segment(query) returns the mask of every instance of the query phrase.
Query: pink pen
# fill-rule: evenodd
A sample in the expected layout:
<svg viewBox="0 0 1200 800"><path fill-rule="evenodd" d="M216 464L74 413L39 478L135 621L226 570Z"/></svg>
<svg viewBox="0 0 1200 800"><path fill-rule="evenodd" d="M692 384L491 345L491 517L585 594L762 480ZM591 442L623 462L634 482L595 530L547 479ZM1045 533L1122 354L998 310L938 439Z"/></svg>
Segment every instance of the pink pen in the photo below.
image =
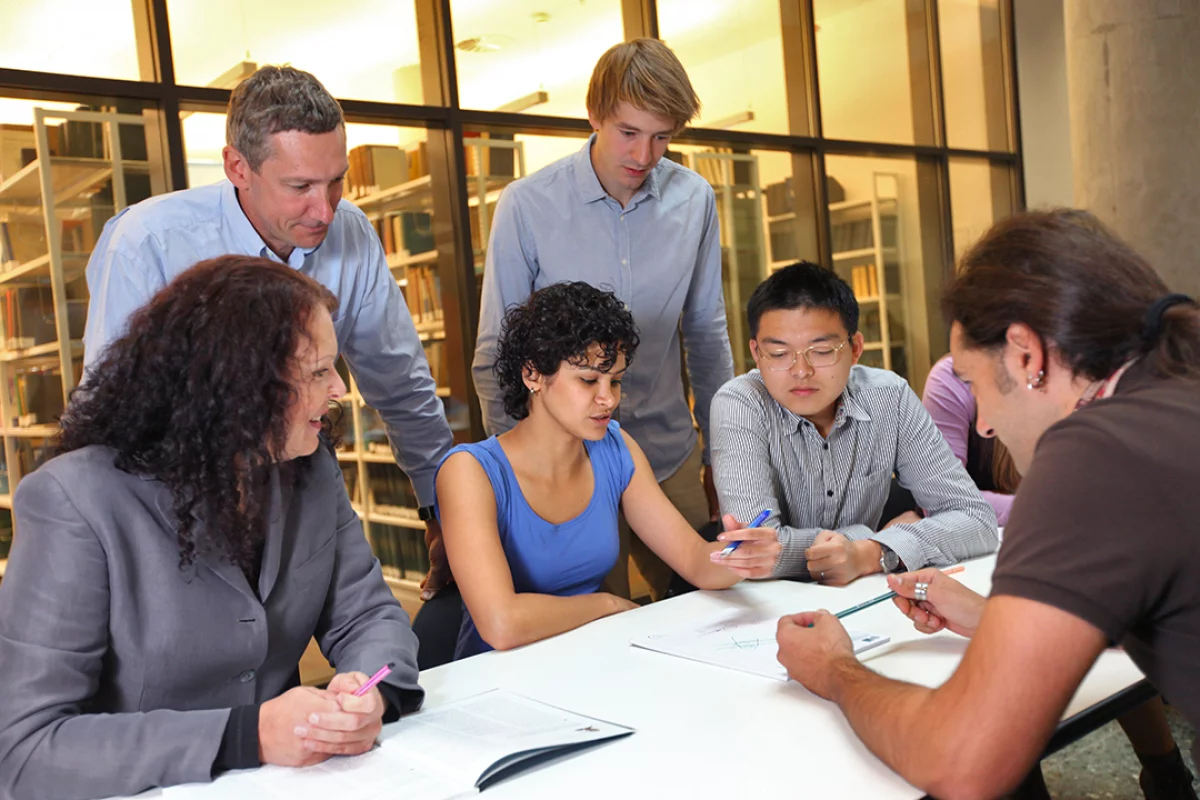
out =
<svg viewBox="0 0 1200 800"><path fill-rule="evenodd" d="M363 684L353 692L353 696L363 696L374 687L389 674L394 666L394 662L389 662L382 667Z"/></svg>

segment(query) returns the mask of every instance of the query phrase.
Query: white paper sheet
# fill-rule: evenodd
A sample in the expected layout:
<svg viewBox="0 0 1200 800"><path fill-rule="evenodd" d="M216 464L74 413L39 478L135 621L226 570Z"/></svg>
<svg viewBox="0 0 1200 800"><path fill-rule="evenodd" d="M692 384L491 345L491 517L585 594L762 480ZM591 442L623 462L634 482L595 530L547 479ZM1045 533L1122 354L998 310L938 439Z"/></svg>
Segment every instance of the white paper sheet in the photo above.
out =
<svg viewBox="0 0 1200 800"><path fill-rule="evenodd" d="M632 646L782 681L788 680L786 669L777 661L778 646L775 637L779 617L759 618L747 615L744 611L727 612L675 630L638 637L630 640ZM887 643L890 637L879 634L849 631L856 654Z"/></svg>

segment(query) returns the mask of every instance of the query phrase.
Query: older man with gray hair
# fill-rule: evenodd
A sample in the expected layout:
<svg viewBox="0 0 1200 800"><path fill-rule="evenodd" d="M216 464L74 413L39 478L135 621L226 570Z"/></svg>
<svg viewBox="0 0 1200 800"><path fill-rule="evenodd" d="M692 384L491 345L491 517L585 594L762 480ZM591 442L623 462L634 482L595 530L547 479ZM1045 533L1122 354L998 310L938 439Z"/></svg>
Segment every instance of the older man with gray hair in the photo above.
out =
<svg viewBox="0 0 1200 800"><path fill-rule="evenodd" d="M328 287L340 301L334 321L339 345L366 403L378 410L387 427L396 460L412 481L427 524L427 541L441 541L432 513L435 470L453 441L421 343L406 304L390 272L380 240L363 212L341 197L348 165L345 126L340 106L312 74L289 67L265 66L233 90L227 114L227 144L222 153L227 181L154 197L126 209L109 221L86 267L90 298L85 336L85 368L95 364L106 345L123 333L128 317L178 274L201 260L227 254L262 256L285 263Z"/></svg>

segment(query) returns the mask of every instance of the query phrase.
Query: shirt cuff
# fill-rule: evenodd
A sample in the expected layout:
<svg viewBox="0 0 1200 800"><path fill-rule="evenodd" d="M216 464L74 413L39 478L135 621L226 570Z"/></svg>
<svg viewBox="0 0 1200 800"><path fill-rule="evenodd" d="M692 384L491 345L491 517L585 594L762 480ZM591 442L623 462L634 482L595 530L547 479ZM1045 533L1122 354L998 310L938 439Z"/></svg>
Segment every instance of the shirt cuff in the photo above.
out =
<svg viewBox="0 0 1200 800"><path fill-rule="evenodd" d="M260 705L256 704L232 708L228 717L221 743L212 767L213 776L226 771L238 769L255 768L260 766L258 729Z"/></svg>
<svg viewBox="0 0 1200 800"><path fill-rule="evenodd" d="M921 569L928 565L924 548L919 540L912 534L905 530L903 524L871 534L868 538L888 547L896 553L904 564L905 571L913 571Z"/></svg>
<svg viewBox="0 0 1200 800"><path fill-rule="evenodd" d="M795 537L796 530L782 527L778 532L781 549L771 576L777 578L790 578L811 579L807 566L805 552L812 545L812 541ZM872 538L874 533L870 526L862 525L849 525L836 530L850 541L862 540Z"/></svg>
<svg viewBox="0 0 1200 800"><path fill-rule="evenodd" d="M415 471L409 476L420 507L434 506L436 497L435 484L437 468Z"/></svg>
<svg viewBox="0 0 1200 800"><path fill-rule="evenodd" d="M382 719L383 724L397 721L403 713L409 713L420 707L423 697L423 693L415 692L381 682L376 687L387 704Z"/></svg>

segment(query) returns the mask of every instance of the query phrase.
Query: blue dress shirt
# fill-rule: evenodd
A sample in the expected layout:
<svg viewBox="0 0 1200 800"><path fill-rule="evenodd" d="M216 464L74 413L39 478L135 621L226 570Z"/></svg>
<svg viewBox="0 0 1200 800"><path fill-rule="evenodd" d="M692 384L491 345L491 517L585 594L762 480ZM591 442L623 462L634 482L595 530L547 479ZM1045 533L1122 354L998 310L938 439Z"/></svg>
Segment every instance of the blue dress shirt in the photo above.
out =
<svg viewBox="0 0 1200 800"><path fill-rule="evenodd" d="M713 395L734 374L723 299L721 249L713 189L699 174L662 157L625 209L604 191L589 158L594 135L579 151L507 186L498 200L488 246L477 344L472 370L488 433L499 434L516 423L504 413L501 392L492 369L504 312L509 306L524 302L532 291L562 281L582 281L613 292L632 312L640 334L640 347L624 378L618 414L622 426L640 444L660 482L674 474L695 448L696 435L682 382L681 339L694 398L695 417L705 438L704 462L709 464L709 408Z"/></svg>
<svg viewBox="0 0 1200 800"><path fill-rule="evenodd" d="M313 250L294 249L286 263L327 287L340 301L333 320L341 354L345 357L364 401L379 412L387 427L396 461L409 477L422 506L434 503L434 477L439 463L452 444L452 436L423 349L404 298L390 272L378 236L362 211L342 198L322 244ZM240 208L235 187L227 181L154 197L123 210L107 223L86 267L90 298L85 335L85 369L95 363L105 347L124 332L129 316L176 276L200 261L227 254L253 255L282 261L266 244Z"/></svg>

